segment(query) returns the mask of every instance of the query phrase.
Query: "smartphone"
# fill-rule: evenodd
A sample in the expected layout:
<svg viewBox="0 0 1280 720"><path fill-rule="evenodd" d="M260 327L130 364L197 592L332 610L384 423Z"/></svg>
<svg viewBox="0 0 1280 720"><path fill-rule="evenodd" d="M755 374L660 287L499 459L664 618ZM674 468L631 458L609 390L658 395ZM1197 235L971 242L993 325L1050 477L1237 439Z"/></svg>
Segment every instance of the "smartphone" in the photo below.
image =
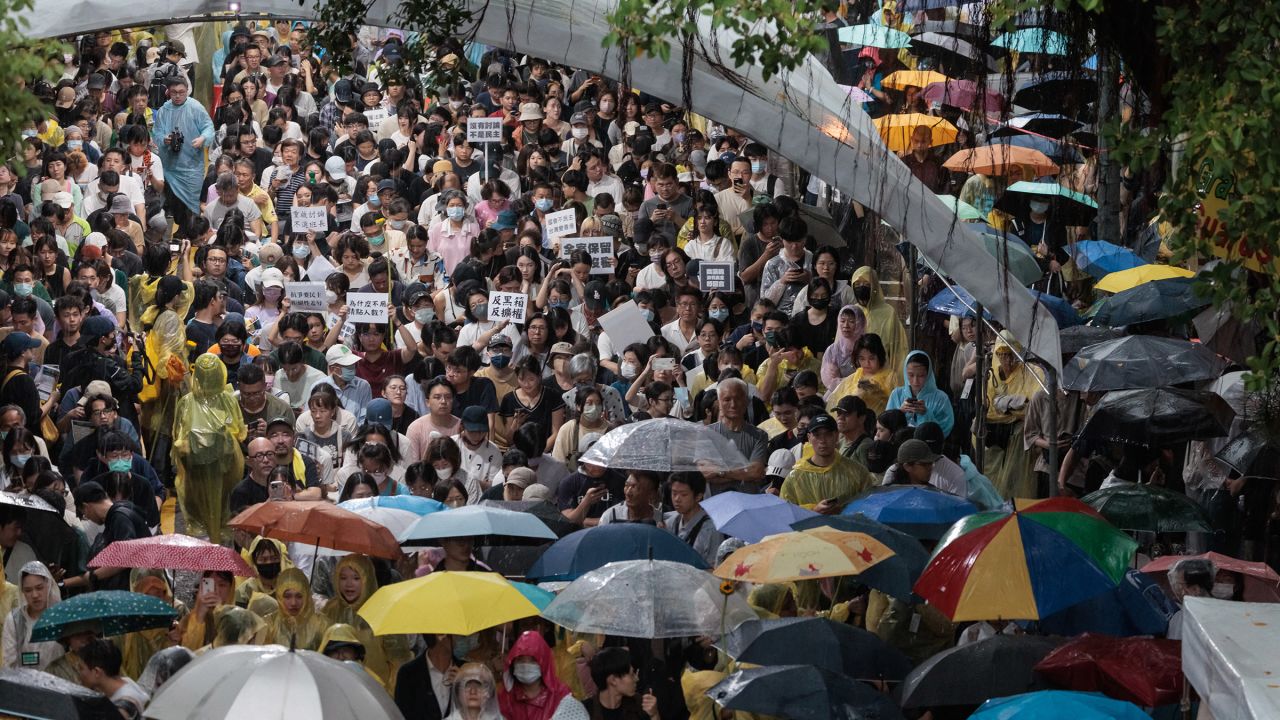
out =
<svg viewBox="0 0 1280 720"><path fill-rule="evenodd" d="M658 210L662 210L664 211L668 209L668 204L666 203L660 203L656 205L656 209Z"/></svg>
<svg viewBox="0 0 1280 720"><path fill-rule="evenodd" d="M270 483L269 490L269 497L273 500L284 500L284 485L282 480L275 480Z"/></svg>
<svg viewBox="0 0 1280 720"><path fill-rule="evenodd" d="M180 251L180 244L170 243L169 245L169 249L171 253L176 253Z"/></svg>
<svg viewBox="0 0 1280 720"><path fill-rule="evenodd" d="M201 594L213 594L216 592L215 583L213 578L203 578L201 582Z"/></svg>
<svg viewBox="0 0 1280 720"><path fill-rule="evenodd" d="M676 359L669 357L660 357L654 359L654 370L657 372L670 371L676 369Z"/></svg>

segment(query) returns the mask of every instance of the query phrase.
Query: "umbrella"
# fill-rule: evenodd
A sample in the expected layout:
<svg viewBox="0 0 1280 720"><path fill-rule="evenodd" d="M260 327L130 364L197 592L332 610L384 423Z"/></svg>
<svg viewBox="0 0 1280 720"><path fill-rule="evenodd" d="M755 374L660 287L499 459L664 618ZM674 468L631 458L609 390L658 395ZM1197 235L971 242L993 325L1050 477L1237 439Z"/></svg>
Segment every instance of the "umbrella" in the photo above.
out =
<svg viewBox="0 0 1280 720"><path fill-rule="evenodd" d="M1062 639L1028 635L998 635L986 639L949 649L932 656L910 672L901 686L900 704L905 708L979 705L992 698L1012 695L1048 687L1033 672L1034 665L1062 643Z"/></svg>
<svg viewBox="0 0 1280 720"><path fill-rule="evenodd" d="M1095 290L1102 292L1117 293L1134 288L1142 284L1160 280L1176 278L1192 278L1196 274L1189 270L1175 266L1152 264L1146 264L1125 270L1110 273L1103 277L1095 286Z"/></svg>
<svg viewBox="0 0 1280 720"><path fill-rule="evenodd" d="M54 641L86 627L91 627L105 636L114 636L142 630L162 627L167 629L177 619L178 613L170 604L152 596L126 591L97 591L75 596L48 608L37 621L31 631L31 642Z"/></svg>
<svg viewBox="0 0 1280 720"><path fill-rule="evenodd" d="M109 567L199 571L207 570L229 572L242 577L255 577L256 573L235 550L185 535L161 535L114 542L106 546L90 563L90 567Z"/></svg>
<svg viewBox="0 0 1280 720"><path fill-rule="evenodd" d="M979 220L986 217L979 209L968 203L960 200L956 196L945 194L940 194L936 196L954 212L961 221L975 220Z"/></svg>
<svg viewBox="0 0 1280 720"><path fill-rule="evenodd" d="M1009 138L1042 136L1053 139L1061 138L1074 132L1082 127L1082 123L1074 119L1062 115L1050 113L1028 113L1012 117L1005 123L988 134L988 138Z"/></svg>
<svg viewBox="0 0 1280 720"><path fill-rule="evenodd" d="M927 310L941 314L974 318L977 302L968 291L957 285L952 285L939 292L930 299L926 306ZM984 317L991 319L990 313L984 310Z"/></svg>
<svg viewBox="0 0 1280 720"><path fill-rule="evenodd" d="M741 595L731 590L711 574L685 564L659 560L638 560L612 563L583 575L565 587L542 613L543 618L573 631L642 638L665 638L721 635L757 617Z"/></svg>
<svg viewBox="0 0 1280 720"><path fill-rule="evenodd" d="M394 535L385 527L367 518L324 501L267 501L247 508L229 522L229 527L287 542L294 542L388 559L399 557L400 551Z"/></svg>
<svg viewBox="0 0 1280 720"><path fill-rule="evenodd" d="M379 496L346 501L338 504L339 508L350 511L384 527L396 537L403 532L421 517L448 508L444 504L436 500L408 495L401 496ZM318 547L313 547L310 551L322 557L338 557L351 554L346 550ZM301 544L301 552L306 553L308 549L307 544Z"/></svg>
<svg viewBox="0 0 1280 720"><path fill-rule="evenodd" d="M378 635L425 633L467 635L508 622L537 615L550 601L551 593L523 583L514 583L495 573L437 571L421 577L380 587L357 612Z"/></svg>
<svg viewBox="0 0 1280 720"><path fill-rule="evenodd" d="M1080 432L1081 437L1152 447L1160 447L1192 440L1226 436L1235 414L1226 402L1212 392L1159 387L1110 391L1101 399Z"/></svg>
<svg viewBox="0 0 1280 720"><path fill-rule="evenodd" d="M1050 221L1061 225L1076 226L1088 225L1097 213L1098 205L1092 198L1053 182L1039 182L1019 181L1009 186L1005 194L995 206L1000 209L1017 213L1022 202L1033 198L1048 202L1050 206L1048 213Z"/></svg>
<svg viewBox="0 0 1280 720"><path fill-rule="evenodd" d="M953 621L1004 619L1035 620L1116 587L1132 559L1138 543L1103 520L1096 512L1074 499L1060 497L1040 501L1015 499L1013 512L982 512L959 520L939 542L928 567L915 585L915 592Z"/></svg>
<svg viewBox="0 0 1280 720"><path fill-rule="evenodd" d="M1056 71L1036 75L1016 88L1013 98L1013 104L1033 110L1058 109L1066 107L1082 106L1091 102L1098 97L1098 83L1094 78L1083 72Z"/></svg>
<svg viewBox="0 0 1280 720"><path fill-rule="evenodd" d="M863 24L839 28L836 35L841 43L857 46L890 49L904 48L910 46L910 35L883 25Z"/></svg>
<svg viewBox="0 0 1280 720"><path fill-rule="evenodd" d="M1042 28L1025 28L1001 35L990 42L991 47L999 48L1013 52L1055 55L1065 55L1067 44L1066 37L1060 33Z"/></svg>
<svg viewBox="0 0 1280 720"><path fill-rule="evenodd" d="M1251 396L1246 393L1245 383L1246 371L1233 371L1222 375L1214 380L1207 389L1221 397L1231 406L1238 416L1244 416L1250 414L1249 401Z"/></svg>
<svg viewBox="0 0 1280 720"><path fill-rule="evenodd" d="M965 110L996 114L1003 112L1005 105L1003 96L995 90L983 87L976 81L965 79L950 79L944 82L934 82L925 86L921 96L926 103L940 103Z"/></svg>
<svg viewBox="0 0 1280 720"><path fill-rule="evenodd" d="M884 88L901 90L907 87L916 87L923 88L932 84L949 82L950 78L943 74L929 70L914 71L910 70L900 70L889 74L882 79L881 84Z"/></svg>
<svg viewBox="0 0 1280 720"><path fill-rule="evenodd" d="M861 513L856 515L820 516L792 523L795 530L803 530L824 526L847 532L861 532L876 539L894 551L894 555L863 571L856 578L859 583L881 591L893 597L909 602L913 597L912 587L928 563L928 554L917 539L908 534L871 519Z"/></svg>
<svg viewBox="0 0 1280 720"><path fill-rule="evenodd" d="M1059 171L1058 166L1038 150L1001 143L962 150L949 157L944 163L944 167L953 171L996 176L1004 176L1012 166L1031 166L1035 175L1056 175Z"/></svg>
<svg viewBox="0 0 1280 720"><path fill-rule="evenodd" d="M1096 509L1116 527L1126 530L1157 532L1213 532L1213 527L1202 509L1186 495L1148 484L1134 483L1116 485L1093 492L1081 498L1082 502Z"/></svg>
<svg viewBox="0 0 1280 720"><path fill-rule="evenodd" d="M1034 149L1039 151L1048 157L1059 166L1082 163L1084 159L1073 143L1064 139L1058 140L1036 134L1032 134L1028 131L1009 135L1005 137L997 136L1001 143L1006 143L1014 146Z"/></svg>
<svg viewBox="0 0 1280 720"><path fill-rule="evenodd" d="M1069 327L1079 324L1083 321L1075 309L1068 301L1061 297L1036 290L1029 290L1039 303L1045 306L1054 317L1060 328Z"/></svg>
<svg viewBox="0 0 1280 720"><path fill-rule="evenodd" d="M810 665L779 665L740 670L731 674L705 693L722 708L794 720L899 720L904 716L887 696L856 680Z"/></svg>
<svg viewBox="0 0 1280 720"><path fill-rule="evenodd" d="M557 535L534 515L482 505L472 505L422 517L397 538L403 546L420 546L433 545L433 541L444 538L473 537L487 537L492 542L504 542L516 539L555 540Z"/></svg>
<svg viewBox="0 0 1280 720"><path fill-rule="evenodd" d="M750 464L729 440L707 426L672 418L659 418L626 424L608 432L590 448L579 461L616 469L661 472L700 471L707 468L728 470L745 468Z"/></svg>
<svg viewBox="0 0 1280 720"><path fill-rule="evenodd" d="M1072 256L1077 266L1085 270L1094 277L1099 279L1110 273L1129 269L1148 264L1131 250L1103 240L1087 240L1075 242L1071 247Z"/></svg>
<svg viewBox="0 0 1280 720"><path fill-rule="evenodd" d="M1181 641L1139 637L1119 638L1090 634L1085 634L1066 643L1042 659L1034 668L1055 685L1065 689L1101 692L1113 698L1148 707L1154 707L1178 702L1182 698Z"/></svg>
<svg viewBox="0 0 1280 720"><path fill-rule="evenodd" d="M229 718L307 718L311 720L336 720L354 718L373 720L399 720L403 717L392 698L373 676L357 663L341 662L312 651L287 649L278 645L232 645L209 650L196 657L163 685L149 704L145 716L154 720L223 720Z"/></svg>
<svg viewBox="0 0 1280 720"><path fill-rule="evenodd" d="M944 118L918 113L902 113L882 116L873 121L890 152L900 153L908 151L911 146L911 136L917 127L928 127L932 130L931 148L955 142L958 132L955 126Z"/></svg>
<svg viewBox="0 0 1280 720"><path fill-rule="evenodd" d="M824 618L804 618L796 617L745 622L726 636L721 644L726 653L738 662L760 665L789 665L812 664L825 670L861 680L901 681L911 670L912 664L909 658L872 632Z"/></svg>
<svg viewBox="0 0 1280 720"><path fill-rule="evenodd" d="M1151 561L1141 568L1141 573L1155 577L1161 585L1167 587L1167 574L1176 562L1186 559L1202 559L1211 561L1218 570L1223 570L1241 575L1243 579L1243 601L1276 603L1280 601L1280 575L1264 562L1250 562L1213 552L1192 556L1166 555Z"/></svg>
<svg viewBox="0 0 1280 720"><path fill-rule="evenodd" d="M1064 367L1062 388L1074 391L1098 391L1165 386L1216 378L1225 365L1215 354L1201 346L1185 341L1149 336L1126 336L1082 348Z"/></svg>
<svg viewBox="0 0 1280 720"><path fill-rule="evenodd" d="M999 68L994 59L974 44L954 36L928 32L911 37L911 53L919 57L934 57L945 66L964 70L977 67L991 72Z"/></svg>
<svg viewBox="0 0 1280 720"><path fill-rule="evenodd" d="M758 542L767 536L791 531L793 522L820 516L814 512L767 493L753 494L730 491L718 494L703 501L701 507L722 534L749 542Z"/></svg>
<svg viewBox="0 0 1280 720"><path fill-rule="evenodd" d="M119 720L121 713L106 696L48 673L31 668L0 668L0 715L24 718L37 718L49 720Z"/></svg>
<svg viewBox="0 0 1280 720"><path fill-rule="evenodd" d="M562 538L581 529L580 525L575 524L568 520L553 503L545 500L514 501L492 500L482 500L480 504L484 506L525 513L532 515L540 520L558 536Z"/></svg>
<svg viewBox="0 0 1280 720"><path fill-rule="evenodd" d="M962 518L977 512L977 507L967 500L929 486L901 485L891 485L872 489L856 498L847 505L842 514L852 516L860 513L871 519L918 538L931 539L942 537L951 525Z"/></svg>
<svg viewBox="0 0 1280 720"><path fill-rule="evenodd" d="M984 34L984 30L978 25L966 22L962 22L957 19L946 19L942 20L925 20L913 23L909 31L909 35L918 35L929 32L956 36L971 42L979 39ZM904 5L915 4L908 0Z"/></svg>
<svg viewBox="0 0 1280 720"><path fill-rule="evenodd" d="M875 97L859 87L840 84L839 87L847 93L852 102L859 103L871 102L875 101Z"/></svg>
<svg viewBox="0 0 1280 720"><path fill-rule="evenodd" d="M1015 278L1024 285L1028 285L1039 280L1044 274L1033 251L1022 241L1014 236L989 233L983 233L982 238L988 251L1001 267L1006 267Z"/></svg>
<svg viewBox="0 0 1280 720"><path fill-rule="evenodd" d="M0 493L0 505L7 505L17 507L26 510L33 510L60 514L57 509L38 496L32 495L21 495L20 494L4 491Z"/></svg>
<svg viewBox="0 0 1280 720"><path fill-rule="evenodd" d="M1280 443L1266 427L1254 427L1230 441L1215 455L1215 459L1244 476L1267 478L1280 478Z"/></svg>
<svg viewBox="0 0 1280 720"><path fill-rule="evenodd" d="M588 572L616 561L654 559L683 563L704 570L708 569L706 562L686 543L670 533L651 525L627 523L614 523L581 530L559 540L549 547L526 573L527 577L538 580L573 580Z"/></svg>
<svg viewBox="0 0 1280 720"><path fill-rule="evenodd" d="M1139 571L1129 569L1118 587L1040 620L1040 632L1068 637L1090 632L1122 637L1137 635L1163 635L1167 632L1169 621L1179 608L1159 585Z"/></svg>
<svg viewBox="0 0 1280 720"><path fill-rule="evenodd" d="M857 574L892 555L893 551L875 539L861 533L840 531L825 527L801 531L794 531L768 537L761 541L738 549L724 559L713 573L726 580L754 582L759 584L792 581Z"/></svg>
<svg viewBox="0 0 1280 720"><path fill-rule="evenodd" d="M1215 352L1242 365L1247 365L1248 359L1257 354L1257 343L1260 333L1261 323L1256 320L1236 317L1232 303L1228 301L1206 308L1192 318L1192 324L1201 343Z"/></svg>
<svg viewBox="0 0 1280 720"><path fill-rule="evenodd" d="M1062 328L1059 334L1059 339L1061 351L1064 355L1073 355L1085 347L1116 339L1123 335L1120 331L1112 328L1087 325L1077 325L1072 327Z"/></svg>
<svg viewBox="0 0 1280 720"><path fill-rule="evenodd" d="M1102 695L1058 690L1045 690L1006 698L989 699L969 720L1150 720L1150 716L1133 704L1108 698Z"/></svg>

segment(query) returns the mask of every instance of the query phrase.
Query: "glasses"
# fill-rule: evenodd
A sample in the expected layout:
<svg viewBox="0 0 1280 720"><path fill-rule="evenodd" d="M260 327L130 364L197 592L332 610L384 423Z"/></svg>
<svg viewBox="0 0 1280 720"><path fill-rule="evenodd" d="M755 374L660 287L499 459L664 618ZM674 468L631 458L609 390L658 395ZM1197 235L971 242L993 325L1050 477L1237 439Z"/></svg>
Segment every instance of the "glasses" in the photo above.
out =
<svg viewBox="0 0 1280 720"><path fill-rule="evenodd" d="M669 404L674 402L674 396L660 396L655 398L655 402Z"/></svg>
<svg viewBox="0 0 1280 720"><path fill-rule="evenodd" d="M677 304L677 307L681 309L698 309L700 305L699 303L692 301L685 301ZM668 265L669 268L673 266Z"/></svg>
<svg viewBox="0 0 1280 720"><path fill-rule="evenodd" d="M93 411L89 414L91 418L100 418L115 414L116 410L107 408L109 409L102 409Z"/></svg>
<svg viewBox="0 0 1280 720"><path fill-rule="evenodd" d="M247 456L251 459L256 460L261 460L270 458L274 458L274 453L272 452L265 451L254 454Z"/></svg>

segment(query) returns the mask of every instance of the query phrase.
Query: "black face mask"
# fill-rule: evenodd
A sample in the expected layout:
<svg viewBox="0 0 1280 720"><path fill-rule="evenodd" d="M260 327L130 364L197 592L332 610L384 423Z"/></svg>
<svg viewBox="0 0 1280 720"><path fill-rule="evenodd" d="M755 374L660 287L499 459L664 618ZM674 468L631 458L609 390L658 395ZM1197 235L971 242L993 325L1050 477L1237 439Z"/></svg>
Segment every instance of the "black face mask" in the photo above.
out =
<svg viewBox="0 0 1280 720"><path fill-rule="evenodd" d="M820 310L827 310L830 305L830 298L811 299L810 304L813 309Z"/></svg>
<svg viewBox="0 0 1280 720"><path fill-rule="evenodd" d="M273 563L264 563L255 565L260 578L269 580L277 578L281 572L281 562L275 562Z"/></svg>
<svg viewBox="0 0 1280 720"><path fill-rule="evenodd" d="M859 304L866 305L870 300L872 296L872 289L868 286L854 286L854 294L859 303Z"/></svg>

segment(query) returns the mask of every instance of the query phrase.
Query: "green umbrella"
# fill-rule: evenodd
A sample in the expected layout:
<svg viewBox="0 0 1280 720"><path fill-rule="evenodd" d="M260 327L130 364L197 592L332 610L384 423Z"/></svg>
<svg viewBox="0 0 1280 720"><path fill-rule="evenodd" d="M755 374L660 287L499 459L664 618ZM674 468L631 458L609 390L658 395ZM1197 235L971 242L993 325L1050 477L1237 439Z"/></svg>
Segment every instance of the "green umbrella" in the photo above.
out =
<svg viewBox="0 0 1280 720"><path fill-rule="evenodd" d="M1124 483L1096 491L1082 498L1082 502L1094 508L1116 527L1127 530L1158 532L1212 532L1213 528L1202 509L1186 495L1148 484Z"/></svg>
<svg viewBox="0 0 1280 720"><path fill-rule="evenodd" d="M31 638L33 642L55 641L68 634L91 629L105 636L114 636L147 629L169 627L177 618L177 612L172 606L157 598L139 593L123 591L97 591L77 596L52 606L43 613L32 629Z"/></svg>
<svg viewBox="0 0 1280 720"><path fill-rule="evenodd" d="M908 34L882 25L865 24L843 27L838 30L837 36L840 42L857 46L890 49L898 49L908 47L911 39Z"/></svg>
<svg viewBox="0 0 1280 720"><path fill-rule="evenodd" d="M1020 282L1024 285L1029 285L1039 280L1044 274L1034 254L1026 244L1020 240L991 233L983 233L982 237L988 251L1002 267L1006 266L1010 273Z"/></svg>
<svg viewBox="0 0 1280 720"><path fill-rule="evenodd" d="M1002 35L991 41L990 46L1016 52L1059 55L1066 55L1066 37L1060 33L1043 28L1026 28Z"/></svg>
<svg viewBox="0 0 1280 720"><path fill-rule="evenodd" d="M961 221L976 220L980 220L986 217L979 209L969 203L963 201L952 195L943 194L939 194L938 197L942 202L956 214Z"/></svg>

